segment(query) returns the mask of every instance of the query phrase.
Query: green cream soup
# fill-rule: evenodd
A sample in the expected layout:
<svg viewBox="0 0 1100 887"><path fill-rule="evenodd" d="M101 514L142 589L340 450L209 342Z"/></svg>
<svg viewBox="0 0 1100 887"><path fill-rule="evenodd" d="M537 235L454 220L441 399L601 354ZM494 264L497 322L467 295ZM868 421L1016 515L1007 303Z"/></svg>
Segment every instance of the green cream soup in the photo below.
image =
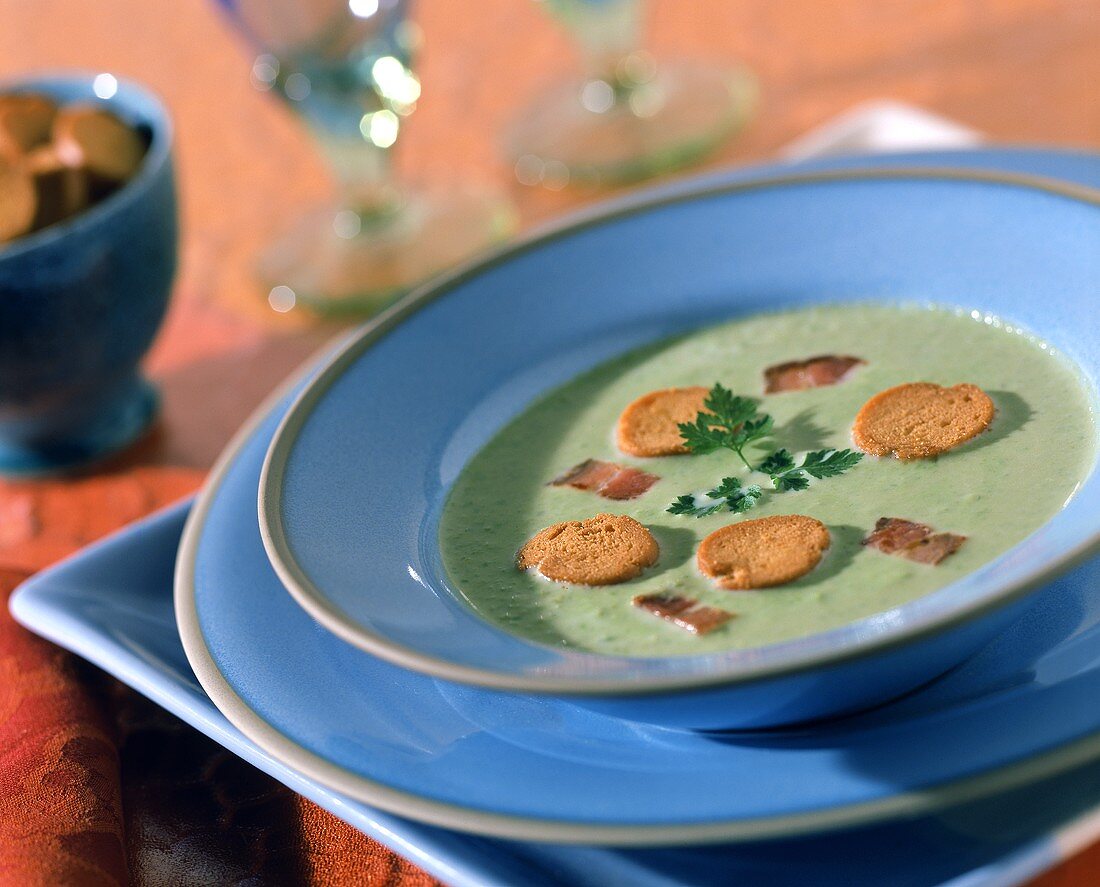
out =
<svg viewBox="0 0 1100 887"><path fill-rule="evenodd" d="M659 656L758 646L830 629L917 598L970 573L1034 532L1064 505L1093 465L1096 436L1090 396L1073 368L1039 341L997 322L946 309L840 305L766 315L716 326L636 351L598 367L540 399L497 434L462 471L443 510L440 538L445 567L454 586L483 617L537 642L609 654ZM867 456L845 475L811 482L805 491L775 493L767 476L750 473L731 451L641 459L621 454L614 442L615 421L626 404L654 388L722 384L739 394L756 397L775 420L775 437L745 452L755 464L777 446L796 452L851 447L850 429L858 410L875 392L910 381L977 384L993 398L997 413L987 432L936 459L908 461ZM805 514L824 522L833 544L815 570L788 585L752 591L724 591L698 572L694 553L705 535L735 521L780 514ZM602 511L630 515L649 528L661 548L658 562L634 580L600 588L557 583L515 568L515 552L538 530L561 521L586 519ZM969 537L961 549L934 567L862 547L860 543L882 515L905 518ZM546 485L554 476L590 457L638 467L661 478L649 491L633 501L610 501L588 491ZM763 396L763 369L771 365L827 353L859 356L867 362L837 385ZM737 618L700 637L632 606L634 595L671 591L732 612ZM665 511L678 494L706 491L730 475L765 488L759 504L744 515L723 512L698 519Z"/></svg>

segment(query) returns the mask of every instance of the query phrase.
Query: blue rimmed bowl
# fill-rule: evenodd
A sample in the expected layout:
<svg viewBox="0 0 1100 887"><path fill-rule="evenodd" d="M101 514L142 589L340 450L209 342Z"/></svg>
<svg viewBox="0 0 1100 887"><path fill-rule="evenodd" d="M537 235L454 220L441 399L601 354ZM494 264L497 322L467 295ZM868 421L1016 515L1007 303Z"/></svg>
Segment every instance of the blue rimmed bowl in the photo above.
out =
<svg viewBox="0 0 1100 887"><path fill-rule="evenodd" d="M272 442L260 487L260 523L269 557L291 595L323 625L367 652L436 677L511 692L554 694L623 718L694 728L760 727L810 720L866 707L913 688L957 664L1027 607L1029 592L1099 547L1100 479L1094 471L1075 498L1042 529L987 566L933 594L835 630L760 648L677 658L613 657L552 648L521 639L481 619L450 587L437 546L438 520L447 492L465 463L495 432L541 394L617 353L706 323L767 309L843 300L922 301L978 307L1037 333L1077 363L1094 389L1100 374L1100 327L1089 318L1100 289L1100 192L1036 179L948 170L883 170L810 173L670 190L629 201L542 234L403 302L341 349L298 397Z"/></svg>
<svg viewBox="0 0 1100 887"><path fill-rule="evenodd" d="M110 111L148 137L148 148L139 172L117 192L73 217L0 246L0 474L36 474L65 469L105 456L123 447L144 431L156 413L156 396L137 368L163 320L177 264L177 208L172 155L173 133L167 111L156 97L136 84L105 75L77 74L36 78L0 84L0 93L27 92L46 94L60 103L93 103Z"/></svg>

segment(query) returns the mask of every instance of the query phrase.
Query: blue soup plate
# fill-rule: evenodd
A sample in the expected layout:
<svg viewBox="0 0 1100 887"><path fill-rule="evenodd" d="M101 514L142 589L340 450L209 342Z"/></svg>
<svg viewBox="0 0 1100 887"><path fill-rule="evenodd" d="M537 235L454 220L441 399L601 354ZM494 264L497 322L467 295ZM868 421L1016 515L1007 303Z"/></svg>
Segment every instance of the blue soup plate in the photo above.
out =
<svg viewBox="0 0 1100 887"><path fill-rule="evenodd" d="M1100 560L1091 560L1042 590L1025 613L962 667L905 699L868 713L796 730L704 732L653 726L611 717L555 697L503 693L451 683L401 668L350 646L317 624L283 589L264 552L255 516L256 489L266 451L298 387L264 409L231 445L189 514L176 563L176 616L181 638L195 675L220 710L267 754L318 783L365 804L451 829L522 840L630 846L739 842L812 833L927 814L1048 777L1100 758L1100 602L1092 592L1100 578Z"/></svg>
<svg viewBox="0 0 1100 887"><path fill-rule="evenodd" d="M753 728L805 721L867 707L924 683L956 665L1022 613L1029 592L1096 550L1100 532L1100 477L1094 472L1063 510L1036 533L984 568L930 595L835 630L760 648L674 658L613 657L553 648L517 638L482 619L450 588L437 543L439 517L448 490L467 461L502 426L551 388L628 349L726 318L764 310L836 301L933 302L989 312L1039 335L1077 363L1094 389L1100 373L1100 328L1092 316L1100 290L1100 191L1014 174L925 168L791 172L732 182L705 182L623 202L534 237L407 299L346 343L298 393L274 436L260 480L260 525L268 555L282 582L305 610L333 633L379 658L441 679L501 691L564 697L609 715L678 728ZM500 706L529 704L502 698Z"/></svg>

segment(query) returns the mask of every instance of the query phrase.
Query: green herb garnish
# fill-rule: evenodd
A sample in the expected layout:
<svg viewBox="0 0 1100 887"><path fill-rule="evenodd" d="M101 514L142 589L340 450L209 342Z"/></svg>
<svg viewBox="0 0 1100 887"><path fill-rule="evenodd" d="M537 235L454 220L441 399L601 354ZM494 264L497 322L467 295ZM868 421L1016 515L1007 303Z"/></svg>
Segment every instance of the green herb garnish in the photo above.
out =
<svg viewBox="0 0 1100 887"><path fill-rule="evenodd" d="M755 400L735 395L719 383L715 383L704 402L705 412L698 413L694 422L678 424L681 436L689 450L695 454L705 454L724 448L733 450L750 470L755 470L744 454L743 449L751 443L771 436L774 422L770 415L758 413L758 405Z"/></svg>
<svg viewBox="0 0 1100 887"><path fill-rule="evenodd" d="M735 477L724 477L719 486L707 493L708 497L723 500L728 510L735 513L742 513L753 507L762 494L761 488L755 484L743 487L740 480Z"/></svg>
<svg viewBox="0 0 1100 887"><path fill-rule="evenodd" d="M735 477L725 477L718 486L706 493L707 498L720 501L712 505L697 506L695 498L692 494L681 495L666 509L669 513L691 515L697 517L707 516L724 509L736 513L742 513L753 507L762 494L762 489L757 485L742 487L741 481Z"/></svg>
<svg viewBox="0 0 1100 887"><path fill-rule="evenodd" d="M769 456L760 466L759 470L768 474L771 478L775 489L781 491L798 491L809 487L809 480L807 476L819 479L840 475L856 465L862 459L863 454L849 449L812 451L806 454L801 464L796 466L793 456L785 449L780 449Z"/></svg>
<svg viewBox="0 0 1100 887"><path fill-rule="evenodd" d="M696 505L695 495L690 494L684 494L677 497L675 501L665 510L669 513L679 515L687 515L701 517L715 513L723 507L722 503L700 507Z"/></svg>
<svg viewBox="0 0 1100 887"><path fill-rule="evenodd" d="M774 433L774 420L769 414L759 412L758 401L736 395L717 382L704 401L705 411L699 412L693 422L678 424L685 446L694 454L706 454L723 448L735 452L749 470L769 475L777 492L799 491L808 488L811 478L821 479L840 475L856 465L864 454L848 449L830 449L808 452L799 465L788 449L778 448L755 467L743 452L749 444L772 437ZM752 508L763 494L758 485L743 486L736 477L727 477L706 496L720 501L713 505L697 506L693 494L680 495L666 510L670 513L702 517L726 509L735 513L742 513Z"/></svg>

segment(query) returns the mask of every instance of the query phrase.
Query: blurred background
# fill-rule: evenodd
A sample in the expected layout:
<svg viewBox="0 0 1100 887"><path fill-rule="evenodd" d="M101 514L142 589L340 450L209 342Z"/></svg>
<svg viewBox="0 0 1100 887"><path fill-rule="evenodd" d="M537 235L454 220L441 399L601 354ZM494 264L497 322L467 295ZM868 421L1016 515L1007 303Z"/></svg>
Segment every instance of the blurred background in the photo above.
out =
<svg viewBox="0 0 1100 887"><path fill-rule="evenodd" d="M180 0L170 5L134 1L0 0L0 79L59 69L106 71L143 82L162 97L175 117L181 214L180 270L169 318L152 356L151 372L164 387L167 417L190 408L189 391L215 398L204 411L224 414L201 431L177 424L171 449L186 462L205 466L263 391L326 336L294 312L273 312L254 268L262 249L297 216L332 193L331 179L312 139L282 101L253 85L252 68L260 49L248 43L215 0ZM706 158L703 167L763 161L798 135L865 100L887 98L910 102L979 130L991 140L1087 147L1100 145L1100 18L1095 0L783 0L694 0L690 3L655 0L645 6L642 42L656 59L689 58L718 65L741 64L755 74L760 92L755 112L745 129ZM414 68L423 86L414 114L405 119L393 153L398 176L413 183L488 186L512 198L521 228L604 195L606 190L522 186L502 151L503 131L549 87L578 73L581 62L577 40L533 0L420 0L410 11L421 41ZM250 366L248 377L228 390L177 378L186 365L203 364L194 376L231 380L242 359Z"/></svg>
<svg viewBox="0 0 1100 887"><path fill-rule="evenodd" d="M796 135L865 99L888 97L912 102L979 129L992 139L1083 146L1100 143L1100 113L1094 93L1100 78L1100 18L1093 0L783 0L695 0L688 4L657 0L649 5L646 44L656 58L689 57L720 63L739 61L756 73L760 86L759 111L741 137L728 142L706 161L708 165L762 160ZM212 0L181 0L169 6L125 0L79 3L72 0L3 0L0 4L0 78L59 68L108 71L143 82L163 97L176 118L183 235L181 292L232 309L268 314L256 297L250 262L262 244L330 187L317 149L287 109L271 94L254 89L249 77L255 55ZM591 196L521 188L499 151L502 129L549 85L577 71L577 43L532 0L420 0L411 13L424 38L416 66L424 90L395 150L400 174L424 182L475 181L512 188L524 223L547 217Z"/></svg>

